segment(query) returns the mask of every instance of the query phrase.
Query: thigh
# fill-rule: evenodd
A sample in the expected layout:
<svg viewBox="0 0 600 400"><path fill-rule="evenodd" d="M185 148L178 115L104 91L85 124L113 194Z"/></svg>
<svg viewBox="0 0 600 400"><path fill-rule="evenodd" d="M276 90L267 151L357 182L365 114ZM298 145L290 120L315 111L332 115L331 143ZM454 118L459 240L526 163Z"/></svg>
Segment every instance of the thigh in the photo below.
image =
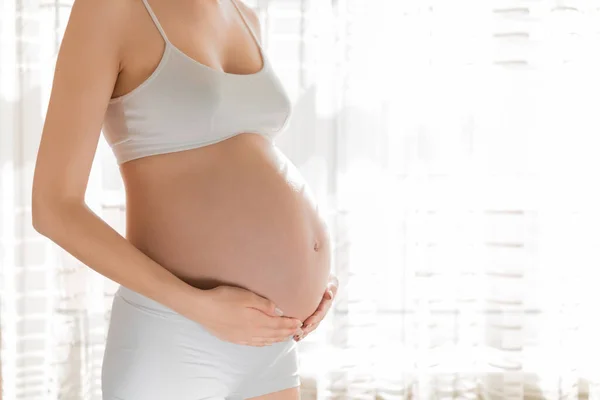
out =
<svg viewBox="0 0 600 400"><path fill-rule="evenodd" d="M290 388L275 392L251 398L253 400L300 400L300 387L293 387L295 388Z"/></svg>

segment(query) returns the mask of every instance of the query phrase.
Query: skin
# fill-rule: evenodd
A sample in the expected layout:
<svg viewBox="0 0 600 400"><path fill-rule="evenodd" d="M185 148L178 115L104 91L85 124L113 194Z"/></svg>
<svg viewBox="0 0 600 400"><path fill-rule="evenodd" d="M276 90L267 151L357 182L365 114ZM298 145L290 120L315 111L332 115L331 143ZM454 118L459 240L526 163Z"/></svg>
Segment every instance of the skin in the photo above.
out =
<svg viewBox="0 0 600 400"><path fill-rule="evenodd" d="M215 146L133 160L122 165L121 170L127 193L127 238L123 237L88 208L84 199L91 167L109 99L128 93L143 82L157 65L165 44L139 0L76 0L60 47L51 94L34 173L32 192L32 219L34 228L90 267L108 278L161 303L204 326L207 330L224 340L254 346L262 346L286 340L294 333L298 341L315 329L326 315L337 292L337 279L328 274L329 254L328 236L310 193L283 155L271 148L257 135L242 135ZM296 235L290 239L296 252L289 258L300 265L286 265L285 272L312 268L313 275L287 273L272 279L278 265L246 265L252 262L242 254L239 259L222 259L222 254L231 254L218 245L201 247L196 243L187 243L201 249L205 259L194 258L195 253L186 253L193 262L179 264L178 253L167 237L143 235L143 224L161 223L152 219L152 215L172 215L179 207L190 212L192 224L187 229L197 229L209 214L203 208L190 205L204 193L215 193L223 181L209 180L200 160L214 160L231 157L222 161L224 178L237 171L225 169L228 164L252 171L266 171L287 166L292 173L287 175L268 173L273 193L282 193L281 209L272 209L274 215L307 215L306 219L295 218L287 229ZM220 4L216 1L181 0L177 9L167 1L155 0L151 4L171 42L191 58L218 71L240 74L251 74L261 68L261 57L234 7L225 0ZM299 390L294 388L256 398L267 400L299 399ZM238 2L254 31L260 32L258 18L251 9ZM282 242L274 246L282 257L291 244ZM249 198L247 207L265 203L263 198ZM272 243L273 237L257 237L257 243ZM189 236L202 235L204 231L189 231ZM265 276L258 276L257 271L268 271ZM241 205L224 202L223 207ZM147 204L157 206L150 213ZM143 194L152 193L151 202ZM170 190L164 190L164 184L171 184ZM175 198L180 204L172 207Z"/></svg>

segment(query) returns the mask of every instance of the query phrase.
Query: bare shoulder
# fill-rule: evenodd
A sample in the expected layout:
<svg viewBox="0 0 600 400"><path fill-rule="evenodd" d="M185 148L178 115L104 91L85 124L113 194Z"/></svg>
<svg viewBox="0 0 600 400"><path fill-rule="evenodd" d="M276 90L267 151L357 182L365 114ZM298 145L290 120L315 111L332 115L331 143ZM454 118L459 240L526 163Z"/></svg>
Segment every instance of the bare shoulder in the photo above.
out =
<svg viewBox="0 0 600 400"><path fill-rule="evenodd" d="M115 28L124 27L128 17L130 17L133 9L134 0L74 0L72 5L70 18L73 19L83 20L89 23L94 23L89 27L105 26L106 30Z"/></svg>
<svg viewBox="0 0 600 400"><path fill-rule="evenodd" d="M122 65L123 43L131 4L131 0L74 0L57 55L53 79L38 152L32 189L37 207L44 207L52 199L84 201L89 174L96 150L107 106Z"/></svg>
<svg viewBox="0 0 600 400"><path fill-rule="evenodd" d="M260 41L261 39L261 32L260 19L256 10L248 5L242 0L232 0L239 6L241 10L248 19L248 23L252 25L252 28Z"/></svg>
<svg viewBox="0 0 600 400"><path fill-rule="evenodd" d="M132 13L134 0L74 0L66 30L65 35L70 34L72 40L99 40L103 37L103 41L114 46L118 52L123 44L123 38L127 37L128 21L131 17Z"/></svg>

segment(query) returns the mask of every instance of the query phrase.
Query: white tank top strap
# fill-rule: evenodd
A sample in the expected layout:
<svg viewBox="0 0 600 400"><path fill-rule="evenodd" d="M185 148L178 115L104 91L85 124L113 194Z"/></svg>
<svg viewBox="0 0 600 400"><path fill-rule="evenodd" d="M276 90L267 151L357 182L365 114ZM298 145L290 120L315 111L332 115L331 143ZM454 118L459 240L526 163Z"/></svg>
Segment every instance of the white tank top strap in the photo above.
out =
<svg viewBox="0 0 600 400"><path fill-rule="evenodd" d="M119 165L140 158L195 149L217 143L247 132L259 134L270 141L287 128L292 114L293 103L285 88L268 61L268 57L256 39L263 59L263 68L255 73L237 74L214 69L187 56L169 41L155 14L148 3L161 0L141 0L166 43L162 57L152 73L136 87L125 94L110 100L103 121L103 133L114 154ZM231 0L239 13L243 19L239 24L245 24L253 38L257 38L248 21L254 16L240 12L248 9L243 3L235 4L235 0Z"/></svg>
<svg viewBox="0 0 600 400"><path fill-rule="evenodd" d="M237 0L231 0L243 20L243 21L247 28L250 32L254 39L257 45L262 49L262 47L259 41L257 36L254 31L252 27L248 22L243 12L242 12L237 4Z"/></svg>
<svg viewBox="0 0 600 400"><path fill-rule="evenodd" d="M154 23L156 27L165 41L168 46L170 43L166 34L159 21L157 17L150 6L148 2L148 0L142 0L143 3Z"/></svg>

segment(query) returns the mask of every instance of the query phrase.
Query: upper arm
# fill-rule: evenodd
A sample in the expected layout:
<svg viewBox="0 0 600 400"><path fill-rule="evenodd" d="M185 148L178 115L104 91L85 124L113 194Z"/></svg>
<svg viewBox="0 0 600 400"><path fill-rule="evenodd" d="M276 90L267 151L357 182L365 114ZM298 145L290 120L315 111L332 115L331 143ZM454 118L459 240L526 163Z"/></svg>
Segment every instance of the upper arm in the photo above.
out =
<svg viewBox="0 0 600 400"><path fill-rule="evenodd" d="M97 147L105 111L120 70L121 52L125 1L111 0L75 0L58 53L50 96L39 147L34 174L32 196L32 206L36 208L56 200L70 200L83 201L91 167Z"/></svg>

